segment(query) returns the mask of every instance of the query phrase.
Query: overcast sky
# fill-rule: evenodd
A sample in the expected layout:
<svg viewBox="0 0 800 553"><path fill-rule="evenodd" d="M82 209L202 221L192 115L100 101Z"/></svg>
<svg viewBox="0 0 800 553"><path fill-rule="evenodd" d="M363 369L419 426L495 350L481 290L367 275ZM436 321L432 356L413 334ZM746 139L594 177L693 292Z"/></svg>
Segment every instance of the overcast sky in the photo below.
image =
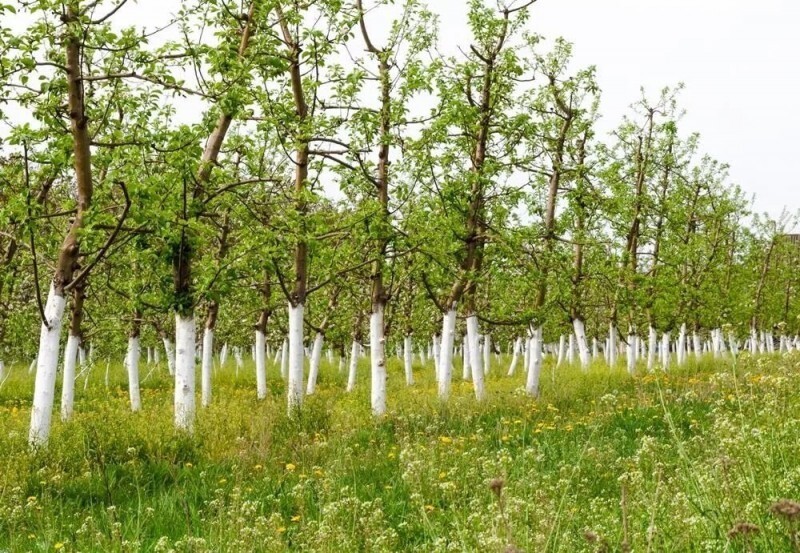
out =
<svg viewBox="0 0 800 553"><path fill-rule="evenodd" d="M664 86L684 82L686 87L681 96L681 104L687 111L682 128L701 133L703 150L731 166L731 180L755 197L754 209L778 216L785 205L791 212L800 208L800 178L793 164L800 155L800 112L796 106L800 93L800 1L790 0L539 0L532 9L531 27L547 37L562 36L575 44L575 60L580 65L596 65L598 81L603 91L601 111L608 126L613 126L625 110L637 97L639 85L654 93ZM449 16L442 20L443 25L462 25ZM452 0L440 3L455 9L461 2Z"/></svg>

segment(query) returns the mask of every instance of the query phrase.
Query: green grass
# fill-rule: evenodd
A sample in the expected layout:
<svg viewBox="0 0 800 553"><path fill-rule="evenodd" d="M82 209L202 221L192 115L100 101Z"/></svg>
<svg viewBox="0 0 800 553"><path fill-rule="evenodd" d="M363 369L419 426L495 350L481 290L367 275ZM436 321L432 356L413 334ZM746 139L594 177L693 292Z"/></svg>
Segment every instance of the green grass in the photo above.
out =
<svg viewBox="0 0 800 553"><path fill-rule="evenodd" d="M275 366L269 365L270 396L257 402L251 364L236 375L232 364L215 372L213 406L199 411L194 436L181 435L172 429L172 383L162 366L142 382L143 412L130 413L122 366L111 366L109 388L104 385L105 362L92 369L85 392L83 377L77 383L76 417L66 425L56 420L48 449L33 452L25 445L33 383L26 366L15 366L0 392L0 551L429 551L792 551L798 521L773 515L768 509L780 498L800 499L800 355L750 358L743 354L737 362L705 360L669 372L631 376L596 365L586 374L575 368L543 369L542 397L536 402L523 394L523 375L504 377L509 361L495 362L488 379L489 400L477 404L470 383L455 382L449 403L438 402L431 367L415 366L416 387L405 388L400 361L389 361L389 414L377 420L370 415L368 367L363 360L355 393L344 393L346 376L323 362L318 393L306 399L300 417L287 418L283 384ZM759 526L755 535L728 535L742 520Z"/></svg>

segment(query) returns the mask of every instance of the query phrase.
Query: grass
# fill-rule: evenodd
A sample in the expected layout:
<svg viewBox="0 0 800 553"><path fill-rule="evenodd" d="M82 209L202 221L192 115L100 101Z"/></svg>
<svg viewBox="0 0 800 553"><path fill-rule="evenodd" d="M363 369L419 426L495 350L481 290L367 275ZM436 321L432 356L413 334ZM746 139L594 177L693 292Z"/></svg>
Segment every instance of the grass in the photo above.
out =
<svg viewBox="0 0 800 553"><path fill-rule="evenodd" d="M470 383L456 381L448 404L437 401L432 366L415 366L416 386L406 388L398 359L389 362L389 414L377 420L370 415L367 360L361 361L357 391L345 394L346 375L323 363L317 394L306 398L300 417L287 417L283 384L275 366L269 365L270 396L257 402L252 365L247 365L237 374L232 364L216 371L213 406L199 411L194 436L179 435L172 428L172 386L165 367L156 367L142 383L143 412L130 413L122 366L111 366L109 387L105 386L105 362L92 369L86 390L82 376L78 382L75 418L68 423L55 422L48 449L29 451L26 442L33 383L26 366L14 366L0 393L0 551L569 551L790 551L797 546L798 514L793 514L793 503L773 504L782 498L800 499L800 354L752 358L744 354L738 361L703 359L679 369L630 377L622 370L544 367L541 399L535 402L523 393L524 376L505 377L508 360L496 361L488 377L489 400L477 404Z"/></svg>

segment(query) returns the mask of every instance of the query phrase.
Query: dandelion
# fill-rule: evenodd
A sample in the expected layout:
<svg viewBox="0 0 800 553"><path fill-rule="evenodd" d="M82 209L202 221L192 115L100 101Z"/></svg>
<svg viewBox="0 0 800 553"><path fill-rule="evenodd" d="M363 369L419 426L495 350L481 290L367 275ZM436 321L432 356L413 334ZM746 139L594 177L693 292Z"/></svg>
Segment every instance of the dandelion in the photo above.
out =
<svg viewBox="0 0 800 553"><path fill-rule="evenodd" d="M298 514L291 517L291 522L299 522L302 518L302 516Z"/></svg>
<svg viewBox="0 0 800 553"><path fill-rule="evenodd" d="M64 548L64 543L60 542L58 542L54 544L54 549L56 550L60 550Z"/></svg>
<svg viewBox="0 0 800 553"><path fill-rule="evenodd" d="M429 513L434 511L434 506L429 504L424 506L425 511Z"/></svg>
<svg viewBox="0 0 800 553"><path fill-rule="evenodd" d="M254 470L259 471L263 469L262 465L258 464L257 463L254 467Z"/></svg>
<svg viewBox="0 0 800 553"><path fill-rule="evenodd" d="M292 463L287 463L285 466L286 471L291 472L292 472L296 469L296 465Z"/></svg>
<svg viewBox="0 0 800 553"><path fill-rule="evenodd" d="M282 526L280 527L278 527L277 530L278 533L284 533L286 532L286 528Z"/></svg>
<svg viewBox="0 0 800 553"><path fill-rule="evenodd" d="M184 468L192 468L193 466L194 465L190 462L186 462L184 466L186 467Z"/></svg>
<svg viewBox="0 0 800 553"><path fill-rule="evenodd" d="M440 436L439 439L442 444L451 444L453 439L447 436Z"/></svg>

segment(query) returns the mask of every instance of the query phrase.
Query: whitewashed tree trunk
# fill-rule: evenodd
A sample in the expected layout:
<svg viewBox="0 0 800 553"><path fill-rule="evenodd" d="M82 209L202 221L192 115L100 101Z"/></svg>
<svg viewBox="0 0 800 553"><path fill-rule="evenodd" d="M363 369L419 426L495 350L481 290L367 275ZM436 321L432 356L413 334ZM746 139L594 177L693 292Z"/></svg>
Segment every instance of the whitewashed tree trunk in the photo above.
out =
<svg viewBox="0 0 800 553"><path fill-rule="evenodd" d="M469 343L469 339L466 333L463 338L461 350L462 360L462 379L465 381L469 381L471 377L471 362Z"/></svg>
<svg viewBox="0 0 800 553"><path fill-rule="evenodd" d="M321 358L324 338L320 332L316 332L315 338L312 349L310 364L310 367L306 391L307 395L312 395L315 391Z"/></svg>
<svg viewBox="0 0 800 553"><path fill-rule="evenodd" d="M636 334L629 330L628 338L627 351L627 369L629 374L634 374L636 366L636 356L635 351L637 344L637 338Z"/></svg>
<svg viewBox="0 0 800 553"><path fill-rule="evenodd" d="M574 366L576 361L576 356L575 337L571 331L568 335L568 343L567 356L569 366Z"/></svg>
<svg viewBox="0 0 800 553"><path fill-rule="evenodd" d="M288 413L293 414L302 407L303 396L304 362L303 324L304 318L304 305L299 303L296 307L289 302L288 309L289 328L288 345L288 378L287 393Z"/></svg>
<svg viewBox="0 0 800 553"><path fill-rule="evenodd" d="M384 306L379 303L374 307L370 317L370 350L371 372L371 405L373 414L377 416L385 414L386 410L386 384L387 380L385 350L384 321Z"/></svg>
<svg viewBox="0 0 800 553"><path fill-rule="evenodd" d="M6 374L4 361L0 358L0 385L1 385L5 378Z"/></svg>
<svg viewBox="0 0 800 553"><path fill-rule="evenodd" d="M170 339L165 336L162 340L164 347L166 357L167 361L168 369L170 376L174 376L175 372L175 351L172 343Z"/></svg>
<svg viewBox="0 0 800 553"><path fill-rule="evenodd" d="M758 335L757 331L755 327L751 327L750 342L750 351L751 355L756 355L758 352Z"/></svg>
<svg viewBox="0 0 800 553"><path fill-rule="evenodd" d="M662 353L661 363L664 370L668 370L670 361L670 333L665 331L662 335L661 355Z"/></svg>
<svg viewBox="0 0 800 553"><path fill-rule="evenodd" d="M513 353L512 360L507 375L512 377L515 373L516 367L517 366L520 352L522 339L518 337L514 342L513 349Z"/></svg>
<svg viewBox="0 0 800 553"><path fill-rule="evenodd" d="M530 341L530 364L527 375L526 384L526 391L530 396L539 398L539 385L542 361L542 331L541 327L535 327L532 332L532 337Z"/></svg>
<svg viewBox="0 0 800 553"><path fill-rule="evenodd" d="M530 366L531 361L530 360L530 351L531 353L530 343L531 339L526 336L523 343L523 370L525 373L527 379L527 372Z"/></svg>
<svg viewBox="0 0 800 553"><path fill-rule="evenodd" d="M255 330L255 340L254 351L256 370L257 398L263 401L267 396L266 359L266 338L264 333L259 330Z"/></svg>
<svg viewBox="0 0 800 553"><path fill-rule="evenodd" d="M411 387L414 384L413 367L413 358L412 339L411 335L406 335L404 338L404 364L406 379L406 384Z"/></svg>
<svg viewBox="0 0 800 553"><path fill-rule="evenodd" d="M202 360L201 371L201 403L202 407L207 407L211 404L212 390L213 349L214 337L214 329L205 328L203 338Z"/></svg>
<svg viewBox="0 0 800 553"><path fill-rule="evenodd" d="M579 355L581 366L584 370L588 369L590 361L589 349L583 320L577 318L573 320L573 327Z"/></svg>
<svg viewBox="0 0 800 553"><path fill-rule="evenodd" d="M440 348L440 354L439 369L440 377L438 385L438 395L440 399L444 400L448 399L450 392L452 372L453 349L454 335L456 319L456 310L454 305L443 317L443 327Z"/></svg>
<svg viewBox="0 0 800 553"><path fill-rule="evenodd" d="M469 355L472 378L476 399L480 401L485 398L484 377L481 354L479 343L478 324L477 316L473 313L468 315L466 319L467 332Z"/></svg>
<svg viewBox="0 0 800 553"><path fill-rule="evenodd" d="M224 366L226 364L228 357L228 353L229 349L228 346L228 342L224 343L221 350L220 355L219 363L220 367Z"/></svg>
<svg viewBox="0 0 800 553"><path fill-rule="evenodd" d="M434 362L435 373L437 385L441 378L440 367L440 345L438 336L434 334L433 338L432 349L432 354Z"/></svg>
<svg viewBox="0 0 800 553"><path fill-rule="evenodd" d="M46 444L49 437L54 399L57 367L58 363L60 332L66 301L64 297L56 294L51 284L45 308L45 318L48 324L42 323L40 333L39 348L36 363L36 371L29 437L29 444L34 447Z"/></svg>
<svg viewBox="0 0 800 553"><path fill-rule="evenodd" d="M146 349L147 361L145 362L149 365L153 364L152 353L152 348L148 346Z"/></svg>
<svg viewBox="0 0 800 553"><path fill-rule="evenodd" d="M556 366L558 367L562 365L566 358L567 347L566 344L566 337L562 334L559 339L559 343L557 357Z"/></svg>
<svg viewBox="0 0 800 553"><path fill-rule="evenodd" d="M280 369L282 378L285 380L288 378L289 366L289 344L288 339L284 339L280 351Z"/></svg>
<svg viewBox="0 0 800 553"><path fill-rule="evenodd" d="M195 320L193 315L184 318L177 313L176 318L176 331L175 386L175 424L178 429L192 432L194 425L195 411Z"/></svg>
<svg viewBox="0 0 800 553"><path fill-rule="evenodd" d="M484 335L483 350L483 371L484 375L488 375L490 371L491 361L491 351L492 343L491 336L488 332Z"/></svg>
<svg viewBox="0 0 800 553"><path fill-rule="evenodd" d="M687 356L686 347L686 325L684 322L680 327L678 340L676 348L677 360L677 364L680 366L686 365L685 364Z"/></svg>
<svg viewBox="0 0 800 553"><path fill-rule="evenodd" d="M75 368L80 341L80 337L70 334L68 337L64 355L64 368L62 382L61 409L61 420L66 421L71 419L73 413L75 382ZM0 370L0 380L2 380L2 370Z"/></svg>
<svg viewBox="0 0 800 553"><path fill-rule="evenodd" d="M599 344L597 338L593 338L592 341L592 358L596 360L599 356Z"/></svg>
<svg viewBox="0 0 800 553"><path fill-rule="evenodd" d="M655 367L655 362L657 350L657 341L658 341L656 329L651 325L649 326L648 343L647 368L648 372L652 372Z"/></svg>
<svg viewBox="0 0 800 553"><path fill-rule="evenodd" d="M608 363L611 368L615 367L617 362L617 341L618 343L617 334L617 329L616 325L612 322L609 327L608 350Z"/></svg>
<svg viewBox="0 0 800 553"><path fill-rule="evenodd" d="M135 412L141 411L141 400L139 378L140 342L139 337L131 336L128 341L128 348L126 360L128 379L129 394L131 410Z"/></svg>
<svg viewBox="0 0 800 553"><path fill-rule="evenodd" d="M85 365L87 361L87 356L85 348L82 345L79 340L78 353L78 361L80 365L81 366Z"/></svg>
<svg viewBox="0 0 800 553"><path fill-rule="evenodd" d="M351 353L350 357L348 379L347 388L347 392L351 392L354 388L356 383L357 367L359 352L359 346L358 342L354 339L352 343Z"/></svg>

